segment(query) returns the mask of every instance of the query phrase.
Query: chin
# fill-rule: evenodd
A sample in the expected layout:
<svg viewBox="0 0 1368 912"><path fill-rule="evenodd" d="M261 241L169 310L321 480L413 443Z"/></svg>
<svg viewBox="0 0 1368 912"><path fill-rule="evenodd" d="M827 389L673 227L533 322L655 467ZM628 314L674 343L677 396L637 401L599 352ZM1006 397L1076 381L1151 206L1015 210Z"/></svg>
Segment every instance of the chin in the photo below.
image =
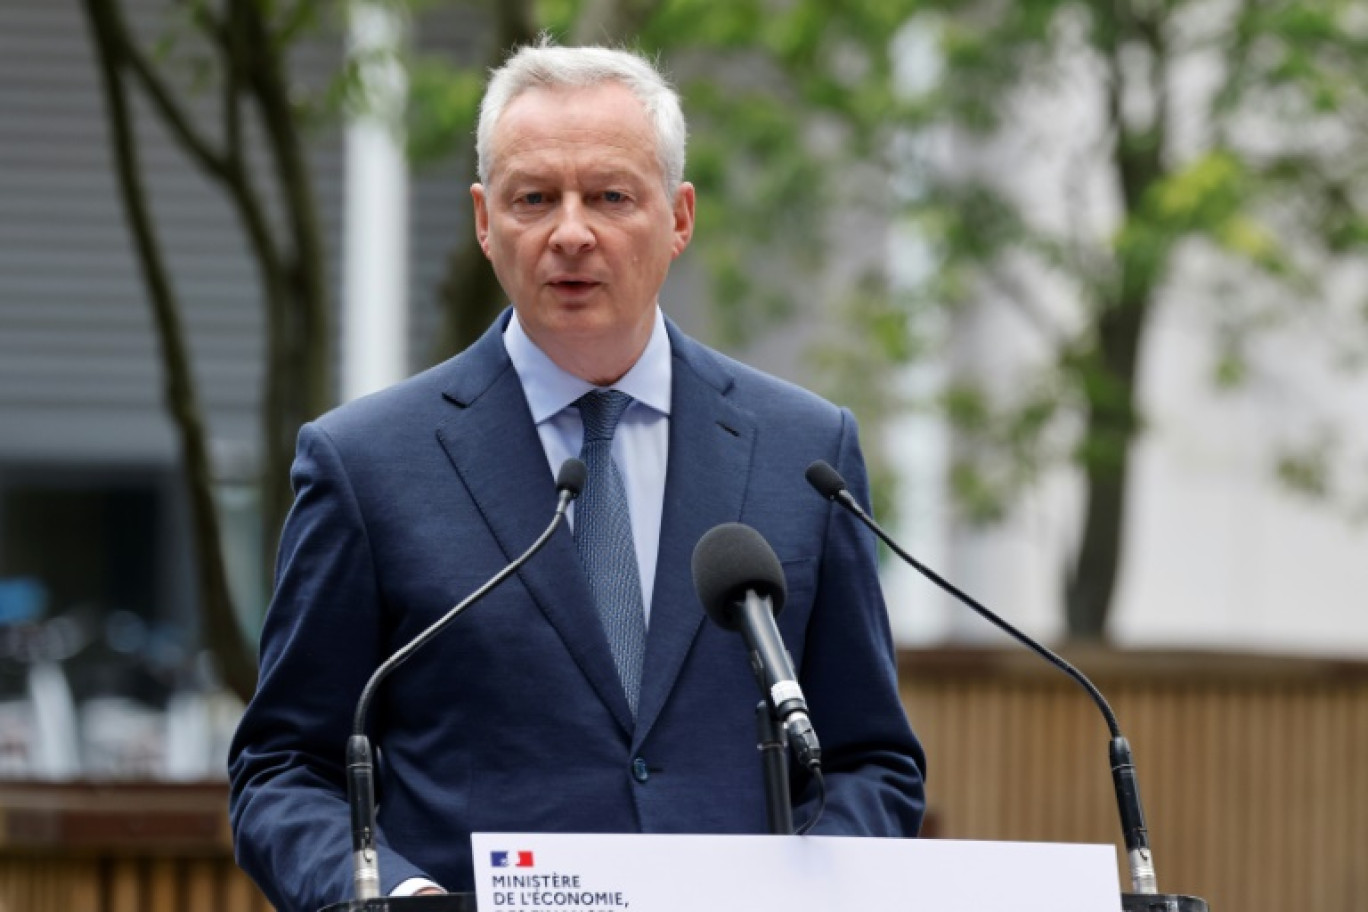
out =
<svg viewBox="0 0 1368 912"><path fill-rule="evenodd" d="M616 318L611 309L598 302L590 303L563 303L558 303L546 324L554 331L577 335L585 335L594 336L622 332L624 328L620 319Z"/></svg>

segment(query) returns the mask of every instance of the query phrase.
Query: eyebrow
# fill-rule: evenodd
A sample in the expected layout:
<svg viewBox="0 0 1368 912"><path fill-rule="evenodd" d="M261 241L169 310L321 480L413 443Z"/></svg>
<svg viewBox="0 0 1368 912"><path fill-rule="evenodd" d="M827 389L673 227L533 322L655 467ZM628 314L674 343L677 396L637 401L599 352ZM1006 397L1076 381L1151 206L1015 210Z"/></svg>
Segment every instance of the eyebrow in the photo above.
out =
<svg viewBox="0 0 1368 912"><path fill-rule="evenodd" d="M606 168L584 168L581 173L585 183L599 183L621 181L632 183L644 181L648 179L632 169L610 167ZM536 184L545 182L547 178L544 173L526 168L509 170L502 176L501 182L508 185L516 185L522 183Z"/></svg>

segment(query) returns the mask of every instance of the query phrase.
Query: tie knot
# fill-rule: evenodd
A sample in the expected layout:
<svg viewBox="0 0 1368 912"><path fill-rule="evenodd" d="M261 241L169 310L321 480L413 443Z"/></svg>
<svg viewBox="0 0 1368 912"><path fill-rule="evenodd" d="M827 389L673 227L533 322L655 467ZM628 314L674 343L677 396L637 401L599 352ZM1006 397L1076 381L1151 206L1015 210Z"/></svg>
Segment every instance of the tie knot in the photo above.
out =
<svg viewBox="0 0 1368 912"><path fill-rule="evenodd" d="M576 403L579 409L584 429L584 439L586 443L592 440L612 440L616 427L624 411L633 400L631 396L618 390L594 390L581 397Z"/></svg>

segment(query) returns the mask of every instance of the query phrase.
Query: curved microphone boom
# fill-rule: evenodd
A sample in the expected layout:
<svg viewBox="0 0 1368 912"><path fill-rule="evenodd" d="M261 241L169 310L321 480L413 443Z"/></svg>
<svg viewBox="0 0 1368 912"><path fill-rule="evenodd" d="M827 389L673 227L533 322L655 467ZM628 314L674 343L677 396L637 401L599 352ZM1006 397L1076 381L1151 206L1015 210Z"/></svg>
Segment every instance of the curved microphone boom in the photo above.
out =
<svg viewBox="0 0 1368 912"><path fill-rule="evenodd" d="M1139 902L1137 908L1151 909L1150 900L1167 899L1170 894L1159 894L1130 746L1122 734L1114 712L1101 693L1085 675L1071 664L947 581L906 552L873 520L848 491L845 481L836 470L823 460L811 463L806 472L806 479L820 494L844 507L866 525L900 557L928 579L1070 677L1087 691L1105 718L1111 736L1109 756L1134 893ZM1206 909L1205 901L1192 897L1172 895L1174 909ZM1162 904L1158 908L1171 908Z"/></svg>
<svg viewBox="0 0 1368 912"><path fill-rule="evenodd" d="M364 687L355 709L352 732L346 748L347 790L351 820L355 897L359 902L379 896L379 875L375 839L376 833L372 751L369 739L365 733L366 719L371 702L381 682L394 670L430 641L468 607L478 601L520 568L547 543L564 519L570 503L579 496L585 484L587 468L578 458L569 458L561 465L556 481L558 500L554 515L547 527L525 552L393 654L374 671Z"/></svg>

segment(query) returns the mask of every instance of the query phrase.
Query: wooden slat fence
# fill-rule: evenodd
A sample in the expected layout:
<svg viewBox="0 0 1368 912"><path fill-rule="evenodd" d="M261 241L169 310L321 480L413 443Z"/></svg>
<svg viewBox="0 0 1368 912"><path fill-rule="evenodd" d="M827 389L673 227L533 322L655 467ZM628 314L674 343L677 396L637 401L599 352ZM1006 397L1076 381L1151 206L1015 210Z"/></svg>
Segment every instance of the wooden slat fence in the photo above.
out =
<svg viewBox="0 0 1368 912"><path fill-rule="evenodd" d="M1358 912L1368 908L1368 663L1215 654L1076 651L1066 653L1108 694L1134 749L1162 889L1202 895L1216 912ZM905 651L900 658L904 702L929 754L930 836L957 838L1116 843L1119 831L1107 764L1107 729L1085 695L1032 657L1012 649L943 650ZM120 785L0 783L0 912L269 912L269 906L231 860L224 785Z"/></svg>
<svg viewBox="0 0 1368 912"><path fill-rule="evenodd" d="M1216 912L1360 912L1368 907L1368 663L1198 653L1074 651L1067 654L1107 695L1133 748L1161 890L1204 896ZM940 837L1118 843L1119 827L1109 772L1107 728L1087 696L1058 673L1018 649L905 652L900 658L904 703L928 751L931 833ZM1129 876L1118 851L1123 889Z"/></svg>
<svg viewBox="0 0 1368 912"><path fill-rule="evenodd" d="M228 833L225 784L129 784L121 785L9 783L0 785L0 912L271 912L268 903L233 863Z"/></svg>

